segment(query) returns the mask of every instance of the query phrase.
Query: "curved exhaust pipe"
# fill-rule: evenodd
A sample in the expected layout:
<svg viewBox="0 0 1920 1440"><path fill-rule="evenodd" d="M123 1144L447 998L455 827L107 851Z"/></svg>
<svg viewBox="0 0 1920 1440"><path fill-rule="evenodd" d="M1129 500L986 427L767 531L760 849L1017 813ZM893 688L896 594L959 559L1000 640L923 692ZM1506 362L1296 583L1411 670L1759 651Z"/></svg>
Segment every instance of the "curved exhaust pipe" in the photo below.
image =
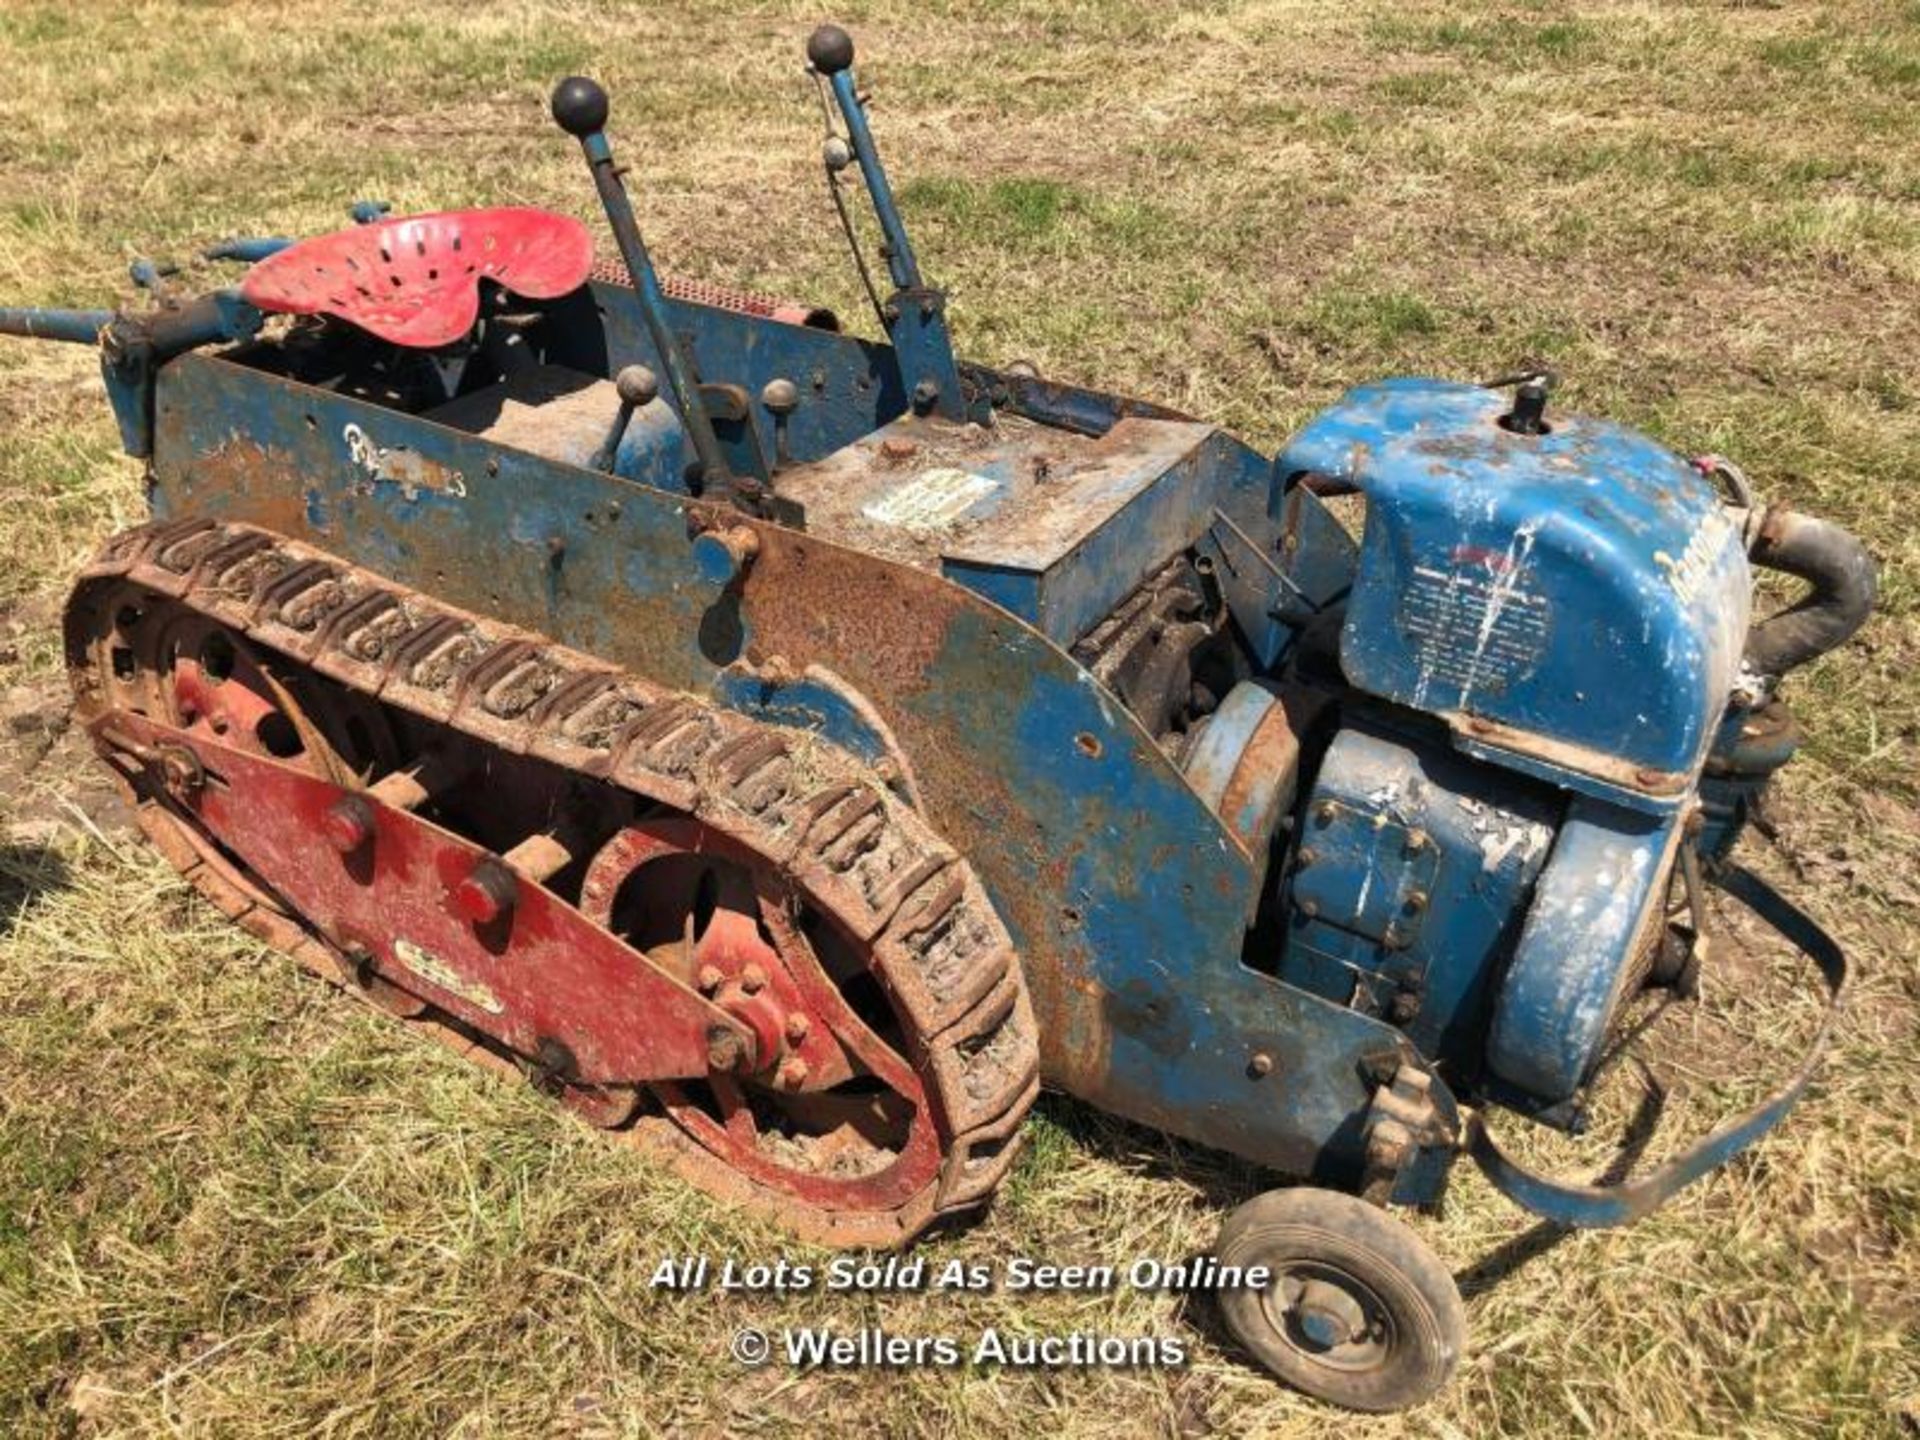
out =
<svg viewBox="0 0 1920 1440"><path fill-rule="evenodd" d="M1778 676L1801 666L1840 646L1860 628L1872 611L1876 593L1876 566L1862 543L1849 532L1829 522L1778 506L1749 512L1745 528L1753 563L1806 580L1811 589L1797 603L1750 628L1744 652L1748 665L1761 675Z"/></svg>

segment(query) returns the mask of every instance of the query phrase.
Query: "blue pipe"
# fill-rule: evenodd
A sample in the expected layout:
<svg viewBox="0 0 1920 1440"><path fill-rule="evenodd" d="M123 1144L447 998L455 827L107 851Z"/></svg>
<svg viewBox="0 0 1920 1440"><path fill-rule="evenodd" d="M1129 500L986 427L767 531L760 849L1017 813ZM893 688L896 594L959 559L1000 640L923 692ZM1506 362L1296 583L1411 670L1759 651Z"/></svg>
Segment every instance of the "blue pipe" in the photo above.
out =
<svg viewBox="0 0 1920 1440"><path fill-rule="evenodd" d="M35 307L0 307L0 334L83 344L97 344L101 331L116 318L112 310L76 310Z"/></svg>
<svg viewBox="0 0 1920 1440"><path fill-rule="evenodd" d="M235 237L221 242L207 249L203 257L209 260L231 260L254 263L267 258L296 243L289 237Z"/></svg>

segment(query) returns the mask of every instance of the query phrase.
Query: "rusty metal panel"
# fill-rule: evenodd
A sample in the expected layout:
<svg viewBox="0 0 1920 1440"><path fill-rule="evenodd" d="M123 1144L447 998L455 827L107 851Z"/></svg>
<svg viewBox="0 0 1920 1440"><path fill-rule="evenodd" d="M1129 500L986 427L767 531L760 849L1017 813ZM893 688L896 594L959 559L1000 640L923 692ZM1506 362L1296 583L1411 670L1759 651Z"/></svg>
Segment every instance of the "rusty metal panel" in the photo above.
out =
<svg viewBox="0 0 1920 1440"><path fill-rule="evenodd" d="M1413 1053L1389 1026L1286 986L1240 962L1253 877L1244 853L1136 720L1046 636L941 576L757 521L757 558L734 589L717 589L694 565L690 540L703 518L686 498L528 455L410 417L208 357L184 356L161 374L155 506L164 514L204 513L259 524L325 547L354 562L693 692L717 691L722 666L826 667L868 699L911 759L929 820L973 862L1021 953L1043 1039L1043 1067L1051 1082L1123 1115L1300 1174L1350 1181L1362 1160L1351 1118L1369 1103L1377 1058ZM407 480L367 472L342 439L347 425L409 456ZM831 343L838 338L789 326L789 333Z"/></svg>
<svg viewBox="0 0 1920 1440"><path fill-rule="evenodd" d="M1208 530L1221 473L1201 464L1212 427L1193 422L1125 417L1094 438L1007 416L990 427L907 414L814 464L782 475L781 494L806 506L810 531L873 553L939 571L998 604L1064 646L1080 636L1156 568Z"/></svg>

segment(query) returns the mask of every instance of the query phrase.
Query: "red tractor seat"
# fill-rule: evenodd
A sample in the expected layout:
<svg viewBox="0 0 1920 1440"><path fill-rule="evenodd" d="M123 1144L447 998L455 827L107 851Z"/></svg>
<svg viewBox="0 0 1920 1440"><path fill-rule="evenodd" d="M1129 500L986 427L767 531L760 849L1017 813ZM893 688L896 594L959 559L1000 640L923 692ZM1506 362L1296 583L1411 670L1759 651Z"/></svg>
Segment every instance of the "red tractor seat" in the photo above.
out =
<svg viewBox="0 0 1920 1440"><path fill-rule="evenodd" d="M264 312L334 315L394 344L431 349L463 338L475 325L479 304L478 283L482 276L527 299L551 299L584 285L592 265L592 238L584 225L571 218L532 208L499 207L391 218L299 242L255 265L242 282L241 297Z"/></svg>

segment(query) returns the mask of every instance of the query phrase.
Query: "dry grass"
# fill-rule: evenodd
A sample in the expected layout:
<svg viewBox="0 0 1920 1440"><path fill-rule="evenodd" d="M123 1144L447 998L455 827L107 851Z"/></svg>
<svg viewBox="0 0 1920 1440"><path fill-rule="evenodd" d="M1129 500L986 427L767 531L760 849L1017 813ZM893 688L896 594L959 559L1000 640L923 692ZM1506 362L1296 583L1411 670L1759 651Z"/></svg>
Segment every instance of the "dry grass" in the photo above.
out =
<svg viewBox="0 0 1920 1440"><path fill-rule="evenodd" d="M1910 3L1500 5L1252 0L1204 6L850 3L882 134L928 269L951 286L967 351L1171 400L1271 444L1346 384L1390 369L1486 376L1540 354L1567 372L1566 401L1745 459L1765 490L1858 527L1885 561L1885 612L1860 642L1797 685L1813 745L1786 780L1782 847L1754 849L1851 944L1861 976L1828 1081L1781 1135L1639 1228L1549 1242L1468 1175L1427 1235L1467 1275L1476 1346L1450 1394L1411 1418L1348 1421L1270 1387L1223 1346L1208 1312L1152 1296L663 1299L645 1281L662 1255L802 1255L594 1139L528 1094L464 1067L290 970L234 932L107 819L62 719L53 618L68 576L101 534L140 512L86 355L6 342L0 356L0 1272L0 1431L267 1434L1035 1433L1900 1435L1920 1424L1920 1092L1915 539L1905 488L1919 467L1920 7ZM175 254L226 232L314 232L366 193L408 209L514 200L589 211L577 157L540 113L549 81L583 66L607 79L655 250L675 270L805 294L860 314L816 179L817 114L796 62L810 9L503 0L418 14L368 2L255 6L11 0L0 16L0 297L95 304L122 290L131 253ZM1002 1204L931 1254L1093 1260L1200 1249L1243 1170L1051 1101ZM1192 1336L1195 1360L1182 1371L815 1374L737 1370L723 1348L734 1324L811 1320L913 1333L1083 1329ZM1767 954L1715 974L1709 1013L1680 1026L1706 1058L1665 1062L1685 1094L1654 1146L1755 1090L1804 1029ZM1539 1140L1535 1153L1597 1166L1601 1149Z"/></svg>

